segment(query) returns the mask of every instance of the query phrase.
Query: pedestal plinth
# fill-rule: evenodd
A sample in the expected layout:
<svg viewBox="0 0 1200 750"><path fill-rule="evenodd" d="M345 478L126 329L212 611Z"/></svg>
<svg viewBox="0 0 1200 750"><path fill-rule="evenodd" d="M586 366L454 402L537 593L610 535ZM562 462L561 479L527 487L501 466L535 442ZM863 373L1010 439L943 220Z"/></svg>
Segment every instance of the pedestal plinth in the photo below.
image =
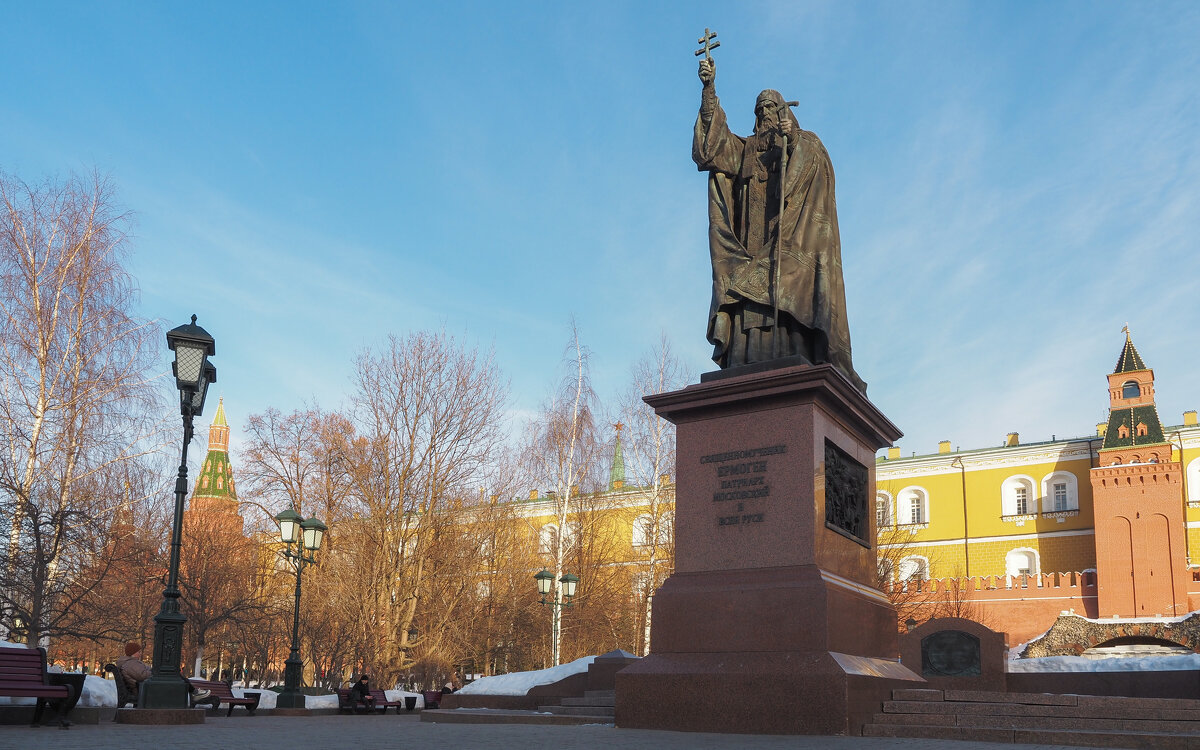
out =
<svg viewBox="0 0 1200 750"><path fill-rule="evenodd" d="M876 587L875 452L898 438L901 432L831 365L789 367L715 380L646 399L658 414L677 425L676 569L654 596L650 655L616 674L616 724L623 727L745 733L856 734L893 688L918 686L925 681L899 663L896 612Z"/></svg>

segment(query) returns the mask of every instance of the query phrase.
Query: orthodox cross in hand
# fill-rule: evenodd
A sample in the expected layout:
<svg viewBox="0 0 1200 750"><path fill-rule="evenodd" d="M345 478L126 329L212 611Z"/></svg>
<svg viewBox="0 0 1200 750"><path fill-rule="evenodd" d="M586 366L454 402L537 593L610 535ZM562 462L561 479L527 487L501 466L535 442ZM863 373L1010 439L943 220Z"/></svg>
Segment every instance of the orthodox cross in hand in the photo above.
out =
<svg viewBox="0 0 1200 750"><path fill-rule="evenodd" d="M697 40L697 43L703 45L701 49L695 51L695 56L705 55L707 60L712 60L710 51L720 46L720 41L715 41L717 34L706 28L703 36Z"/></svg>

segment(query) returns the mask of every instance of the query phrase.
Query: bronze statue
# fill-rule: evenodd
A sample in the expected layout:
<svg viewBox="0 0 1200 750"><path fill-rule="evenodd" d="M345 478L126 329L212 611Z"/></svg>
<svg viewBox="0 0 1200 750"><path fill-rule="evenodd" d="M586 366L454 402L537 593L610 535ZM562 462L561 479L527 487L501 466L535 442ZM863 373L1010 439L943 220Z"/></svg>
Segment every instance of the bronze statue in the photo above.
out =
<svg viewBox="0 0 1200 750"><path fill-rule="evenodd" d="M703 84L701 105L694 132L693 157L699 170L709 172L709 239L713 273L713 291L707 336L714 347L713 359L722 369L785 358L794 362L814 364L832 363L864 393L866 386L853 369L846 313L832 164L817 135L800 129L788 103L774 89L761 92L755 106L756 122L753 134L744 138L731 132L715 92L714 34L705 29L698 75Z"/></svg>

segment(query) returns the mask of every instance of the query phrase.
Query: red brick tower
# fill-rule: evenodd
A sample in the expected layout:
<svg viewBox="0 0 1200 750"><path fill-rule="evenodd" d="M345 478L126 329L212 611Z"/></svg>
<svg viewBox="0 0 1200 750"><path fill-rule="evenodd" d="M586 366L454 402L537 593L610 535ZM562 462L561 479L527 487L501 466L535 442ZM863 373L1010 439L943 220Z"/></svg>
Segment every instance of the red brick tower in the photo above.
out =
<svg viewBox="0 0 1200 750"><path fill-rule="evenodd" d="M1098 612L1100 616L1145 617L1178 615L1187 612L1186 537L1181 492L1182 471L1180 463L1172 462L1171 445L1166 441L1154 402L1154 372L1145 366L1127 331L1126 341L1114 372L1109 375L1110 415L1097 467L1091 470L1094 502L1098 589Z"/></svg>

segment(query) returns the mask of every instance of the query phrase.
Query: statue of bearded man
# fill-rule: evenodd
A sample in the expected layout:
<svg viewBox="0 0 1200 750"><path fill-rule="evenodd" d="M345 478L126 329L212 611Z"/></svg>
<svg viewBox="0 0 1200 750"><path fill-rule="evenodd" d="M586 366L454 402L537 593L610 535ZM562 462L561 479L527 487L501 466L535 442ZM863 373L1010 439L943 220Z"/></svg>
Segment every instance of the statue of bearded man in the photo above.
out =
<svg viewBox="0 0 1200 750"><path fill-rule="evenodd" d="M814 364L832 363L863 393L866 386L853 369L847 320L832 166L823 144L815 134L801 129L779 92L768 90L761 92L755 106L756 122L753 134L745 138L732 133L714 90L715 66L711 59L700 59L699 77L703 84L701 105L694 132L693 158L699 170L709 172L709 237L713 274L713 290L707 335L714 348L713 360L723 369L788 357L794 362ZM780 173L786 135L786 175Z"/></svg>

